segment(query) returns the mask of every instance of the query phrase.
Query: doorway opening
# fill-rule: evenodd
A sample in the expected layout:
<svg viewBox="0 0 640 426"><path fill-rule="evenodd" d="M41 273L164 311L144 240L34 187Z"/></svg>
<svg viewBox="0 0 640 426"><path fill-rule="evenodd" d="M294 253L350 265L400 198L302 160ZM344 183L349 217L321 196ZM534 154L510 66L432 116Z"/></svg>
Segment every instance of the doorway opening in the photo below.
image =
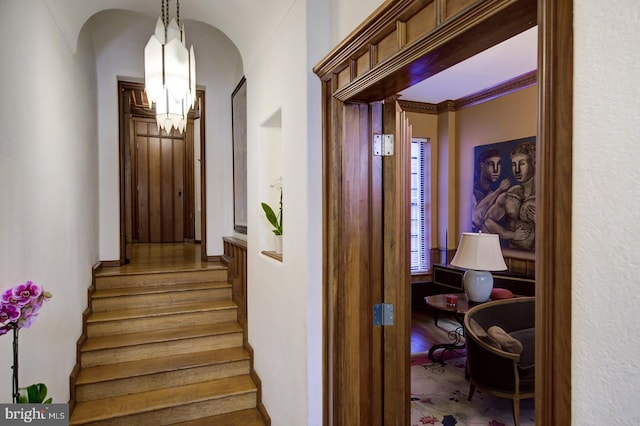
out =
<svg viewBox="0 0 640 426"><path fill-rule="evenodd" d="M385 251L371 231L378 226L378 209L367 209L378 202L377 184L370 178L377 176L377 160L367 157L372 151L370 137L373 133L400 133L402 125L384 111L385 120L377 120L374 113L376 102L389 100L405 88L535 25L539 25L537 149L536 302L536 423L541 424L569 424L571 417L571 352L570 348L571 316L571 259L572 33L572 1L533 0L451 1L441 0L432 2L386 2L313 69L323 82L324 151L325 271L324 278L325 346L325 410L328 424L404 424L408 423L410 382L406 362L409 355L410 299L407 294L408 275L403 268L388 268L389 264L402 267L409 250L402 247L404 212L391 210L391 222L385 217L383 235L397 243ZM376 329L371 320L372 280L380 269L384 269L381 302L394 304L394 327ZM392 174L405 166L397 159L390 162ZM385 187L384 198L403 198ZM343 378L343 371L359 371L358 377Z"/></svg>
<svg viewBox="0 0 640 426"><path fill-rule="evenodd" d="M157 128L153 109L149 109L142 83L118 81L119 105L120 229L120 265L127 263L131 258L133 243L153 243L200 242L202 247L206 247L205 234L205 190L204 91L198 89L196 107L189 112L188 120L185 130L181 133L174 129L168 133ZM205 250L201 250L202 259L206 257Z"/></svg>

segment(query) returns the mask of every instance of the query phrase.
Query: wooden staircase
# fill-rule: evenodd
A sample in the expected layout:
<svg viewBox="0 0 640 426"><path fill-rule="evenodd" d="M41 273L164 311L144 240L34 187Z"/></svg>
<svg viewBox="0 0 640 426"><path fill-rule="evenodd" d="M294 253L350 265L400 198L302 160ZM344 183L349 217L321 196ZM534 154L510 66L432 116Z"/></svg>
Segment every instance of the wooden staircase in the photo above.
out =
<svg viewBox="0 0 640 426"><path fill-rule="evenodd" d="M251 365L250 353L243 346L243 327L238 321L238 307L232 299L232 287L227 282L227 268L221 264L215 268L167 272L95 274L95 292L90 294L90 308L86 319L85 338L79 344L79 364L72 378L72 389L70 425L162 425L175 424L196 426L201 425L266 425L257 407L258 389L250 373Z"/></svg>

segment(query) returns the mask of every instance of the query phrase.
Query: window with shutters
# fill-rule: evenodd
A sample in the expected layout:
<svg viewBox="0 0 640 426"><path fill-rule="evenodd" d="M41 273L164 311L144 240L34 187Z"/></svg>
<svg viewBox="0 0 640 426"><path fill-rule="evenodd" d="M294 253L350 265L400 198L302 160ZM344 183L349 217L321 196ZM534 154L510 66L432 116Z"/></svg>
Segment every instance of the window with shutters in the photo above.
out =
<svg viewBox="0 0 640 426"><path fill-rule="evenodd" d="M413 138L411 145L411 269L412 273L428 271L430 267L431 227L431 148L429 139L423 138Z"/></svg>

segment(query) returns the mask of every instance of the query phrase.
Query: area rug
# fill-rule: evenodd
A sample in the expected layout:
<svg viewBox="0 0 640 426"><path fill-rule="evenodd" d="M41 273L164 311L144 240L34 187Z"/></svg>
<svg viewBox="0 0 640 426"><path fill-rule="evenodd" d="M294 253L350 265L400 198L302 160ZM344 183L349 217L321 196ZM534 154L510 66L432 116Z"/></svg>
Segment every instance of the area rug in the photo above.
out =
<svg viewBox="0 0 640 426"><path fill-rule="evenodd" d="M512 401L508 399L498 398L484 393L476 389L471 402L467 400L469 388L469 383L464 376L466 357L460 357L447 360L442 364L427 362L423 364L411 366L411 426L435 425L440 426L500 426L513 425ZM535 425L534 416L534 398L520 401L520 426L531 426Z"/></svg>
<svg viewBox="0 0 640 426"><path fill-rule="evenodd" d="M466 356L466 349L457 349L455 350L437 351L434 355L435 360L449 360L457 358ZM428 351L423 353L417 353L411 355L411 366L428 364L432 362L428 355Z"/></svg>

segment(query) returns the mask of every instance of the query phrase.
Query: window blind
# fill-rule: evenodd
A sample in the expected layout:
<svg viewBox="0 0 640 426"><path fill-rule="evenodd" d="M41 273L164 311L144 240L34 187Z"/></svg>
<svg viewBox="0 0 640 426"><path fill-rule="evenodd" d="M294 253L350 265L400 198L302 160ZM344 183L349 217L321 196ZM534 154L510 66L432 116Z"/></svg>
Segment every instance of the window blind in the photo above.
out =
<svg viewBox="0 0 640 426"><path fill-rule="evenodd" d="M429 139L421 138L413 138L411 145L411 259L411 272L426 271L430 269L431 225L431 148Z"/></svg>

